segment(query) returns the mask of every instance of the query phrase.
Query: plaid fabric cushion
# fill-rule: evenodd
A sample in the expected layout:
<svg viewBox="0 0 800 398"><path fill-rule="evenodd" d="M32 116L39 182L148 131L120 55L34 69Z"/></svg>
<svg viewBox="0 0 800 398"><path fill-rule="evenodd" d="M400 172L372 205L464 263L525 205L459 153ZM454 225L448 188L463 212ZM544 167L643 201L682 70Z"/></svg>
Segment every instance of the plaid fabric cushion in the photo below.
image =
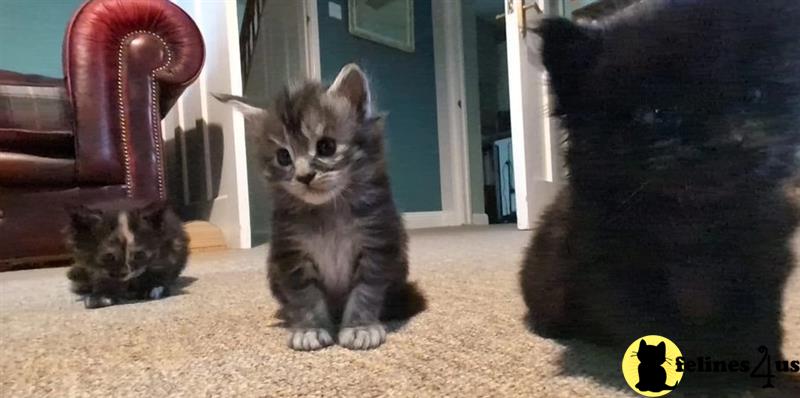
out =
<svg viewBox="0 0 800 398"><path fill-rule="evenodd" d="M72 115L63 80L47 78L33 75L24 75L8 72L0 72L0 128L11 128L35 131L51 131L55 130L68 131L72 130Z"/></svg>
<svg viewBox="0 0 800 398"><path fill-rule="evenodd" d="M25 75L12 72L0 71L0 150L44 156L61 157L74 157L73 123L72 114L63 80L44 77L36 75Z"/></svg>

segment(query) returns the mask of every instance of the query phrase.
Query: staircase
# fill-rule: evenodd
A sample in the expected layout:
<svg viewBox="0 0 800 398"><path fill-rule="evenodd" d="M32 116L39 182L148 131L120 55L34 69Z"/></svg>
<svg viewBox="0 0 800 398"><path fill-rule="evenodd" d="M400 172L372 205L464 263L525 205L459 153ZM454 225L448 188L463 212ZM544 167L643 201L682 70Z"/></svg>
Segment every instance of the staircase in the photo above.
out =
<svg viewBox="0 0 800 398"><path fill-rule="evenodd" d="M246 4L240 32L240 49L241 65L243 84L246 85L249 74L256 43L262 19L262 15L266 6L266 0L247 0Z"/></svg>

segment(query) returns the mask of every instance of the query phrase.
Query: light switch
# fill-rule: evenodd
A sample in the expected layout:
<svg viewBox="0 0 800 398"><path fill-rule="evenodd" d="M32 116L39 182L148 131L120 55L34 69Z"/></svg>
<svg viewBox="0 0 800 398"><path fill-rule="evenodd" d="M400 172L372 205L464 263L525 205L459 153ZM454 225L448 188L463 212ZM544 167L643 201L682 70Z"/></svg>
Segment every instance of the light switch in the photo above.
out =
<svg viewBox="0 0 800 398"><path fill-rule="evenodd" d="M340 4L333 2L329 1L328 4L328 11L329 17L334 18L340 20L342 20L342 8Z"/></svg>

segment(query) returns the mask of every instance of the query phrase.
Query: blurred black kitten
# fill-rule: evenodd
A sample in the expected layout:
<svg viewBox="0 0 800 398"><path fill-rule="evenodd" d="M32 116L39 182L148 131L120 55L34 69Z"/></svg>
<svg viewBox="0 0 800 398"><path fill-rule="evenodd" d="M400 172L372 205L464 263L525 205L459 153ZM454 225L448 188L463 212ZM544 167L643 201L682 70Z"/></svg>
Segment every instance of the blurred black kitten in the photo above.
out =
<svg viewBox="0 0 800 398"><path fill-rule="evenodd" d="M168 295L170 286L184 269L188 254L188 237L183 228L181 220L165 204L159 203L144 205L139 202L125 200L99 204L90 207L78 206L68 209L71 219L67 232L68 244L74 256L74 262L67 275L72 282L71 291L83 296L87 309L107 306L129 299L158 299Z"/></svg>
<svg viewBox="0 0 800 398"><path fill-rule="evenodd" d="M584 339L623 348L642 335L659 334L674 340L686 356L701 355L719 359L760 358L756 348L765 344L776 359L780 354L782 337L781 320L783 287L794 264L789 242L798 220L784 185L799 169L800 129L800 2L793 0L745 1L715 0L699 1L659 0L639 3L608 20L592 25L578 25L563 19L545 20L540 27L543 62L549 73L556 103L553 112L567 131L569 184L545 214L529 248L520 277L532 329L543 336Z"/></svg>

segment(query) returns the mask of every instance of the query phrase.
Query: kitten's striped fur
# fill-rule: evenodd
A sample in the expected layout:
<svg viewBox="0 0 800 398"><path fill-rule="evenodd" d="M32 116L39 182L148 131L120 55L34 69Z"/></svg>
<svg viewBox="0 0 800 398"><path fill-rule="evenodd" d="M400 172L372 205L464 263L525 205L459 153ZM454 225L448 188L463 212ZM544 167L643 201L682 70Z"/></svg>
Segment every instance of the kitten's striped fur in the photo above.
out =
<svg viewBox="0 0 800 398"><path fill-rule="evenodd" d="M272 191L273 203L272 237L268 262L269 285L292 329L288 345L296 350L310 350L322 348L333 343L332 332L338 327L338 344L353 349L373 349L384 342L386 333L381 319L406 318L423 309L424 299L408 281L407 236L393 200L383 152L383 118L372 115L367 80L359 68L352 64L344 67L335 82L327 89L315 81L281 94L268 109L261 109L247 104L244 99L231 96L216 96L221 100L234 103L257 129L265 176ZM278 153L285 150L290 154L292 164L282 164ZM319 143L327 139L327 149Z"/></svg>

